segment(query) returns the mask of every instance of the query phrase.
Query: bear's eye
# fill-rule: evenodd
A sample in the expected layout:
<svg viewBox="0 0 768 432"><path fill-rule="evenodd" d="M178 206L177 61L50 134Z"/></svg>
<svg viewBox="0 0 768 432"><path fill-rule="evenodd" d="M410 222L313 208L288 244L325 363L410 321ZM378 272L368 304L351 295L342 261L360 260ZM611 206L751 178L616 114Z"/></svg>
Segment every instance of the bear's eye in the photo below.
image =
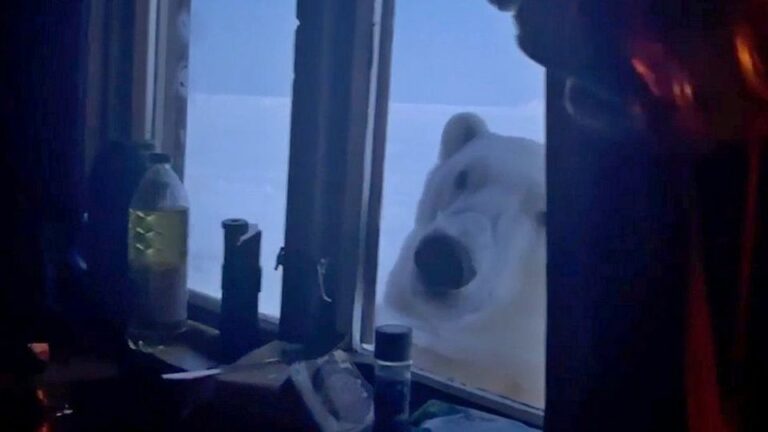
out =
<svg viewBox="0 0 768 432"><path fill-rule="evenodd" d="M461 170L457 175L454 180L454 188L458 191L464 191L467 189L469 181L469 174L467 170Z"/></svg>

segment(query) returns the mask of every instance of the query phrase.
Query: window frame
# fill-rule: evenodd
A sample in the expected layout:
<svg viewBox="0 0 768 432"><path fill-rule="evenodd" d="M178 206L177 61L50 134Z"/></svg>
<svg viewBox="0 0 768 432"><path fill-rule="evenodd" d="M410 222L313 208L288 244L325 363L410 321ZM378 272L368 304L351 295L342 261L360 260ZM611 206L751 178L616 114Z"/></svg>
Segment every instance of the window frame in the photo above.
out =
<svg viewBox="0 0 768 432"><path fill-rule="evenodd" d="M279 320L263 315L259 316L269 335L306 346L306 357L314 357L338 347L351 351L362 361L370 361L373 330L383 176L388 111L395 0L296 0L298 24L295 35L294 75L291 111L290 149L284 245L282 299ZM539 428L543 427L544 411L428 372L415 367L412 375L415 381L493 412L507 416ZM190 289L190 316L216 328L220 300ZM179 144L160 146L179 163L178 169L183 170L184 141ZM546 98L546 130L549 135L552 78L547 71ZM173 14L160 14L158 35L167 35ZM326 258L324 286L319 283L318 265ZM157 130L169 129L160 114L155 114ZM164 52L178 50L181 40L172 39ZM156 75L163 82L174 78L170 73ZM186 119L175 115L170 117L184 125ZM173 0L186 5L189 12L189 0ZM154 85L162 91L170 86Z"/></svg>
<svg viewBox="0 0 768 432"><path fill-rule="evenodd" d="M283 264L283 280L280 322L280 335L283 340L304 346L308 357L321 355L340 345L347 345L351 334L355 289L360 273L361 219L365 191L362 181L365 172L366 138L369 121L372 27L375 0L352 1L298 0L297 5L298 24L295 40L294 75Z"/></svg>

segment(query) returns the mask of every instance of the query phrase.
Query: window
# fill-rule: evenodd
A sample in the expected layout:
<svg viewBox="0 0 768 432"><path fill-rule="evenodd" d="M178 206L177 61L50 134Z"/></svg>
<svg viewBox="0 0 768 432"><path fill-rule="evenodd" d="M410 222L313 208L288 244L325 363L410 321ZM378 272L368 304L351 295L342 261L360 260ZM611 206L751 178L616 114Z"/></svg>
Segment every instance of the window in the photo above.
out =
<svg viewBox="0 0 768 432"><path fill-rule="evenodd" d="M189 284L191 289L218 297L220 292L223 245L222 219L238 217L258 224L262 231L262 261L263 271L260 312L277 317L280 309L280 273L271 269L283 241L290 124L294 33L296 26L295 2L281 0L196 0L191 3L190 77L187 118L188 126L185 162L185 181L192 205L190 228Z"/></svg>
<svg viewBox="0 0 768 432"><path fill-rule="evenodd" d="M544 70L518 50L512 17L483 2L436 2L423 0L398 2L395 15L391 78L376 292L376 319L379 323L397 321L412 325L416 336L415 362L418 368L537 407L544 407L545 246L543 219L545 208L544 165ZM452 119L453 131L444 130L451 116L464 112L477 114Z"/></svg>
<svg viewBox="0 0 768 432"><path fill-rule="evenodd" d="M280 317L280 337L304 344L309 355L323 353L338 345L366 350L375 322L403 321L415 328L417 377L466 396L468 388L485 390L483 402L505 404L534 424L543 407L544 291L544 71L518 51L511 16L484 2L401 1L393 20L394 0L314 1L195 0L192 4L186 146L184 168L191 204L189 284L192 290L218 296L222 258L222 219L241 216L261 225L263 232L261 312ZM270 260L284 246L282 287Z"/></svg>

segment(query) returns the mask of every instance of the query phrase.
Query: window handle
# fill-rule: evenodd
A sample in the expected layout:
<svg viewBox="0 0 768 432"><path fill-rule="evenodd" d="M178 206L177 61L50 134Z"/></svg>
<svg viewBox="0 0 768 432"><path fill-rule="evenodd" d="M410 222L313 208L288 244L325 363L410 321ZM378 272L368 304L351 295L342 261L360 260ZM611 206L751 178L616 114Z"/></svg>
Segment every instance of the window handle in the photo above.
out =
<svg viewBox="0 0 768 432"><path fill-rule="evenodd" d="M331 304L333 301L328 294L325 287L325 279L329 262L328 258L323 258L318 261L316 268L318 285L320 289L321 296L324 301ZM274 268L276 270L281 267L284 267L286 254L285 247L281 247L276 257L276 262Z"/></svg>
<svg viewBox="0 0 768 432"><path fill-rule="evenodd" d="M327 272L328 260L327 258L323 258L319 260L317 266L317 270L318 284L320 288L321 295L324 301L328 303L333 303L332 299L328 296L325 287L325 277Z"/></svg>
<svg viewBox="0 0 768 432"><path fill-rule="evenodd" d="M274 270L278 270L279 267L284 267L285 253L285 247L280 247L280 248L276 257L276 262L274 268Z"/></svg>

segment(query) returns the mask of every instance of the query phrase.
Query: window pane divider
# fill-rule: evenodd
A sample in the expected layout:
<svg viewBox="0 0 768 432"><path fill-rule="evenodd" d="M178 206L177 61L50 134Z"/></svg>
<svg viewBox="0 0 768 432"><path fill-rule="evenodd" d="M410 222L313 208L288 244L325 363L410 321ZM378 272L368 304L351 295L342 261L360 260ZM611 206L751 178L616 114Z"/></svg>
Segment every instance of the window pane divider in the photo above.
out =
<svg viewBox="0 0 768 432"><path fill-rule="evenodd" d="M366 187L376 179L366 180L366 173L374 172L365 163L371 117L372 86L374 45L375 0L299 0L297 4L298 26L296 32L293 95L286 222L283 285L280 325L280 337L288 342L302 344L310 357L324 354L352 337L354 304L361 278L363 255L360 249L365 247L363 215L367 210L364 197L370 198Z"/></svg>

